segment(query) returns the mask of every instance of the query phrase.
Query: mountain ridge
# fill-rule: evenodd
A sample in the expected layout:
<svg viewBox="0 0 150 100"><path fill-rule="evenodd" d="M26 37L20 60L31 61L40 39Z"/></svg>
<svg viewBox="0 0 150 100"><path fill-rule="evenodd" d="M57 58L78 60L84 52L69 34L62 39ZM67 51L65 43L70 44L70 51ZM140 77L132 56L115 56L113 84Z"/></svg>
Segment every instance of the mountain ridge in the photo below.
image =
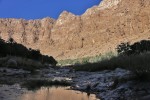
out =
<svg viewBox="0 0 150 100"><path fill-rule="evenodd" d="M105 53L111 51L115 51L116 46L122 42L130 42L132 43L139 40L144 39L150 39L150 16L149 18L150 12L150 0L104 0L98 5L88 9L83 15L79 16L73 14L69 12L65 11L62 12L57 20L50 18L46 18L34 20L14 19L0 19L0 36L7 41L9 37L13 37L15 41L24 45L29 48L38 49L44 54L52 55L57 59L71 59L80 58L88 56L93 56Z"/></svg>

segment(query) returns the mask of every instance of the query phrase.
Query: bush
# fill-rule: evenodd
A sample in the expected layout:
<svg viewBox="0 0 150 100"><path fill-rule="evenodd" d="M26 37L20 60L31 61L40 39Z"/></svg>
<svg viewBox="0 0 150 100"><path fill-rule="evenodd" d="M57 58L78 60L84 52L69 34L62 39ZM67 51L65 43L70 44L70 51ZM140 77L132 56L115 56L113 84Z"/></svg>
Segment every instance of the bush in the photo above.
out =
<svg viewBox="0 0 150 100"><path fill-rule="evenodd" d="M2 39L0 39L0 57L5 57L9 55L10 56L14 56L26 58L31 59L42 62L43 63L47 63L52 65L56 65L57 63L57 61L51 56L46 55L42 55L40 52L40 50L36 50L29 48L29 49L22 45L23 44L16 43L11 37L8 42L7 40L7 42Z"/></svg>
<svg viewBox="0 0 150 100"><path fill-rule="evenodd" d="M117 54L113 52L109 52L103 55L99 54L101 55L97 55L92 57L87 57L75 59L70 59L62 60L58 61L58 64L63 66L70 65L76 65L87 64L101 61L106 59L110 59L112 57L117 56Z"/></svg>
<svg viewBox="0 0 150 100"><path fill-rule="evenodd" d="M112 70L116 68L122 68L133 71L134 72L139 75L146 74L144 73L149 74L150 74L150 54L149 52L145 52L147 53L143 53L138 55L134 55L126 56L128 55L123 56L119 56L113 57L109 59L106 59L102 61L95 63L91 63L75 66L74 67L75 70L80 71L100 71L105 70L107 69Z"/></svg>
<svg viewBox="0 0 150 100"><path fill-rule="evenodd" d="M129 42L125 43L121 43L121 44L116 47L118 48L116 48L119 55L128 55L137 54L135 55L142 53L150 51L150 40L142 40L139 42L135 42L134 44L130 45Z"/></svg>
<svg viewBox="0 0 150 100"><path fill-rule="evenodd" d="M41 62L40 62L30 59L20 57L6 56L8 57L4 57L0 58L0 67L7 67L11 68L22 69L26 70L33 71L37 69L43 68L44 67ZM14 66L12 66L11 63L7 63L11 60L12 60L16 62L18 64Z"/></svg>

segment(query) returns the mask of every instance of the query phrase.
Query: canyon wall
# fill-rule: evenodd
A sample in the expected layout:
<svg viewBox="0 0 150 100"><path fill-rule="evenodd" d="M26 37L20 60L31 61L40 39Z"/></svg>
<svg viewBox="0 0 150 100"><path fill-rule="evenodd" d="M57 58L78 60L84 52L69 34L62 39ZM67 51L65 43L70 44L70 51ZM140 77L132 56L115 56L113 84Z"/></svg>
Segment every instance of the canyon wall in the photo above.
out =
<svg viewBox="0 0 150 100"><path fill-rule="evenodd" d="M132 42L138 41L142 39L150 39L150 0L104 0L98 5L88 9L83 15L77 16L71 13L66 11L62 12L57 20L51 18L47 18L35 20L13 19L0 19L0 35L2 39L8 40L11 36L17 42L23 44L29 48L40 49L41 53L54 56L57 59L72 59L84 57L89 56L93 56L106 53L106 52L115 51L116 46L122 42L129 42L134 43Z"/></svg>

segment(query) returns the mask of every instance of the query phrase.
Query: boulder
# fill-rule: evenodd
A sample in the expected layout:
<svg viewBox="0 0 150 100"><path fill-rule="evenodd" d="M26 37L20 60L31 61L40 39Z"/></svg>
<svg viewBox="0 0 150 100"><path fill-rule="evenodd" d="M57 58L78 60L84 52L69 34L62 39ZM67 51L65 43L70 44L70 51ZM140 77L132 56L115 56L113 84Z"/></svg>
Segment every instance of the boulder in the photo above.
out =
<svg viewBox="0 0 150 100"><path fill-rule="evenodd" d="M8 60L6 65L8 66L6 67L17 67L17 61L13 59L10 59Z"/></svg>

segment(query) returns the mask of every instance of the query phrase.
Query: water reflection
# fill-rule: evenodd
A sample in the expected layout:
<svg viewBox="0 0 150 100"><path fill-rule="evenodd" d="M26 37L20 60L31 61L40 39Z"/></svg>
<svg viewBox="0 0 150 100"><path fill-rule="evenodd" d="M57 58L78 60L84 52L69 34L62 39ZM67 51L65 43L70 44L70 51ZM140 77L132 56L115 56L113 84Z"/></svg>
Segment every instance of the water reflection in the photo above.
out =
<svg viewBox="0 0 150 100"><path fill-rule="evenodd" d="M93 94L87 95L87 93L83 93L78 91L71 90L67 90L70 88L68 87L42 87L42 88L34 92L30 92L32 91L25 93L27 94L23 94L20 98L19 96L19 100L98 100L100 99L96 99L95 95Z"/></svg>

